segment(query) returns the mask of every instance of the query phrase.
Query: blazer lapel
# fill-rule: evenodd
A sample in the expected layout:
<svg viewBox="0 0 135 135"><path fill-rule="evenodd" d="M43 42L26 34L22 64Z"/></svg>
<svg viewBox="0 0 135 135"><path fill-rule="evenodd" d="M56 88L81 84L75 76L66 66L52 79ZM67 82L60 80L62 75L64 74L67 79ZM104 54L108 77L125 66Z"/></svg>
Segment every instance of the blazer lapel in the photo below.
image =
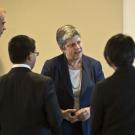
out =
<svg viewBox="0 0 135 135"><path fill-rule="evenodd" d="M73 93L72 86L69 74L68 66L66 57L64 55L64 53L62 59L63 57L62 61L64 62L61 62L61 68L62 76L65 76L61 78L64 78L63 82L65 83L63 85L65 88L73 98Z"/></svg>
<svg viewBox="0 0 135 135"><path fill-rule="evenodd" d="M82 75L81 88L81 95L80 96L81 98L87 89L87 87L91 86L93 81L92 82L93 78L92 80L93 76L92 78L93 74L92 76L93 73L92 68L89 66L88 68L87 62L85 60L85 56L83 56L82 59Z"/></svg>
<svg viewBox="0 0 135 135"><path fill-rule="evenodd" d="M86 89L88 83L89 84L88 80L89 82L88 75L88 74L85 68L83 68L82 71L82 75L81 88L81 97L83 95Z"/></svg>

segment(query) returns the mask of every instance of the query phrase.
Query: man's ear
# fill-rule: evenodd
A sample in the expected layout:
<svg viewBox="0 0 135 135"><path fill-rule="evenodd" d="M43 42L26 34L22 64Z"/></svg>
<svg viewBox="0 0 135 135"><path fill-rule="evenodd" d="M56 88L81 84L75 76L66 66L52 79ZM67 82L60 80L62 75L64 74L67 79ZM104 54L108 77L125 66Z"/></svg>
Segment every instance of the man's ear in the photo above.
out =
<svg viewBox="0 0 135 135"><path fill-rule="evenodd" d="M31 51L27 57L27 60L30 61L31 61L32 57L32 54Z"/></svg>

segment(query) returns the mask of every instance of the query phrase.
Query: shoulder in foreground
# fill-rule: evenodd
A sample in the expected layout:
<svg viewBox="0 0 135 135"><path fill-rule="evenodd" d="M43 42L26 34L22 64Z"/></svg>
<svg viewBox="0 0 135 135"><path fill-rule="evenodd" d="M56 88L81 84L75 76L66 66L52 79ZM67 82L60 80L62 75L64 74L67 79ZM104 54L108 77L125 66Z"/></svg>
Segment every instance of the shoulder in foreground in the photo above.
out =
<svg viewBox="0 0 135 135"><path fill-rule="evenodd" d="M8 77L8 73L5 74L1 76L0 77L0 81L1 81L7 78Z"/></svg>
<svg viewBox="0 0 135 135"><path fill-rule="evenodd" d="M109 84L113 81L110 81L114 78L111 76L110 76L105 79L97 82L96 85L99 86L104 86Z"/></svg>
<svg viewBox="0 0 135 135"><path fill-rule="evenodd" d="M96 67L101 67L101 65L100 61L97 60L91 57L84 55L83 54L82 60L84 65L86 65L91 66L95 68Z"/></svg>
<svg viewBox="0 0 135 135"><path fill-rule="evenodd" d="M83 61L84 60L95 63L100 62L98 60L89 56L85 55L83 55L82 59L83 57Z"/></svg>
<svg viewBox="0 0 135 135"><path fill-rule="evenodd" d="M46 61L51 62L56 61L61 59L65 56L62 54L59 55L54 57L46 60L45 63Z"/></svg>
<svg viewBox="0 0 135 135"><path fill-rule="evenodd" d="M38 73L33 72L29 72L31 73L31 77L36 80L42 81L47 80L45 81L49 80L47 81L52 80L51 77L43 75Z"/></svg>

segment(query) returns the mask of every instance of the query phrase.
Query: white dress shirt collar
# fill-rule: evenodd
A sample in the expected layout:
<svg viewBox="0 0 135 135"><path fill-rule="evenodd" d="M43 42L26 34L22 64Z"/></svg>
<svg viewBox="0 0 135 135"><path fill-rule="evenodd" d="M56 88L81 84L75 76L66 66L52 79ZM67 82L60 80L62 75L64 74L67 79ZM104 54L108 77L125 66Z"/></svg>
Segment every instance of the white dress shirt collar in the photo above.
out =
<svg viewBox="0 0 135 135"><path fill-rule="evenodd" d="M29 65L25 64L15 64L11 67L14 68L19 67L23 67L27 68L31 70L31 67Z"/></svg>

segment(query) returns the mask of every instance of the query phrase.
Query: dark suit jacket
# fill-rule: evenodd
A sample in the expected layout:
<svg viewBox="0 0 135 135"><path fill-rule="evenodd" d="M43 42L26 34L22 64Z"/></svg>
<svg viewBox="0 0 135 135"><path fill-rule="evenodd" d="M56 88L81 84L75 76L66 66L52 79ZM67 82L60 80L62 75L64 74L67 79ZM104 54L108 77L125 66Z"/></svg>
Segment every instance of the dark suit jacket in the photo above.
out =
<svg viewBox="0 0 135 135"><path fill-rule="evenodd" d="M93 97L91 110L92 120L92 130L93 134L91 135L135 135L135 68L131 66L127 67L124 67L119 69L110 77L97 85L94 91Z"/></svg>
<svg viewBox="0 0 135 135"><path fill-rule="evenodd" d="M56 88L56 91L60 107L62 108L60 109L66 109L73 108L74 104L74 100L73 95L72 86L69 74L68 65L66 57L63 54L56 57L46 61L43 67L42 72L43 75L47 75L51 77L54 80ZM84 55L82 57L83 66L82 73L81 96L80 97L80 106L81 108L90 106L91 94L94 87L97 81L102 80L104 77L101 66L99 62L91 58ZM84 122L82 122L82 127L84 135L90 135L90 121L88 120ZM64 130L64 135L70 135L70 131L72 124L66 121L63 122L63 123L65 131Z"/></svg>
<svg viewBox="0 0 135 135"><path fill-rule="evenodd" d="M45 128L47 127L52 129L52 134L56 135L57 134L59 135L59 131L60 125L62 121L61 114L59 109L59 105L58 105L53 83L50 77L46 77L32 72L27 68L20 67L16 68L13 68L11 71L0 78L0 124L2 131L2 135L47 135Z"/></svg>

